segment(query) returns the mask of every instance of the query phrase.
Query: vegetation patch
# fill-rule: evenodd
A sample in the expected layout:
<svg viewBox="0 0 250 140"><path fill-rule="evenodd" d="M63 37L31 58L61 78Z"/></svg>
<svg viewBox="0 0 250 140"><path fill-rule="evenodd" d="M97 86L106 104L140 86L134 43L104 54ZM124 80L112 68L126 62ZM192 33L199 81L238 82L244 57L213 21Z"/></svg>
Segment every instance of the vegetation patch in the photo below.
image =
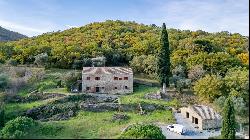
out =
<svg viewBox="0 0 250 140"><path fill-rule="evenodd" d="M38 123L34 121L30 118L24 117L17 117L17 118L6 123L5 127L1 130L1 137L4 139L12 139L25 138L28 134Z"/></svg>
<svg viewBox="0 0 250 140"><path fill-rule="evenodd" d="M26 114L27 116L37 120L47 121L50 120L64 120L68 119L73 116L75 116L76 112L77 112L82 109L90 109L90 111L94 111L95 109L88 105L92 105L93 102L94 104L96 108L97 104L96 106L95 104L99 103L112 102L115 100L109 98L93 96L84 94L79 94L81 95L70 95L63 98L58 99L45 105L44 105L34 108L27 110ZM101 107L105 109L107 106L106 104L102 104ZM86 104L87 106L82 105L82 104Z"/></svg>
<svg viewBox="0 0 250 140"><path fill-rule="evenodd" d="M33 108L27 111L26 114L27 116L37 120L47 121L48 120L63 120L67 119L75 114L75 112L79 110L78 105L76 103L72 102L67 102L63 104L49 104L45 105L35 108Z"/></svg>
<svg viewBox="0 0 250 140"><path fill-rule="evenodd" d="M162 100L156 100L146 99L144 98L145 94L152 92L155 92L160 89L156 87L151 87L143 85L137 85L139 86L134 89L134 93L130 95L121 96L120 99L119 98L121 104L132 104L134 103L139 104L137 103L145 101L143 102L147 103L157 103L166 105L168 103Z"/></svg>
<svg viewBox="0 0 250 140"><path fill-rule="evenodd" d="M121 135L119 138L122 139L166 139L166 138L162 133L162 132L161 128L158 127L152 124L136 124L132 125L125 129L125 130Z"/></svg>
<svg viewBox="0 0 250 140"><path fill-rule="evenodd" d="M131 112L115 112L117 111L100 112L80 111L76 116L71 118L67 120L42 122L41 124L46 127L40 127L37 131L33 132L30 138L51 138L62 139L68 138L81 139L85 138L92 139L90 138L96 139L100 138L105 139L115 139L119 137L122 131L128 126L132 124L139 123L174 123L174 120L172 112L164 110L160 111L156 110L149 114L143 116L137 113ZM130 117L128 120L118 121L111 121L114 114L125 114ZM53 131L55 133L50 133L49 130Z"/></svg>
<svg viewBox="0 0 250 140"><path fill-rule="evenodd" d="M49 102L55 100L53 99L48 99L46 100L38 101L27 103L10 103L5 105L5 108L6 120L10 120L13 119L18 116L22 116L25 115L26 111L33 108L43 105L47 104Z"/></svg>
<svg viewBox="0 0 250 140"><path fill-rule="evenodd" d="M12 95L13 96L8 95L10 96L5 96L4 102L5 101L7 103L25 103L32 102L40 100L44 100L52 98L60 97L64 97L66 95L62 94L55 94L41 93L38 92L30 94L28 96Z"/></svg>

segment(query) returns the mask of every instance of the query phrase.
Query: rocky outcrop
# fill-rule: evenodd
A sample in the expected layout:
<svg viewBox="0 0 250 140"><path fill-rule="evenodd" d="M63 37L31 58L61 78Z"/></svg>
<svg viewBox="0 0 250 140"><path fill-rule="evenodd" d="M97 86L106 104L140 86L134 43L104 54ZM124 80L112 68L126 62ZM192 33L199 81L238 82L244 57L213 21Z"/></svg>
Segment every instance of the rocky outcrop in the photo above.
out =
<svg viewBox="0 0 250 140"><path fill-rule="evenodd" d="M80 109L88 111L98 112L109 111L139 111L139 109L140 109L138 104L126 104L110 103L101 103L91 104L84 102L83 101L80 105ZM153 104L148 104L142 103L141 106L142 110L151 112L152 111L159 109L160 110L169 109L165 107L165 106Z"/></svg>
<svg viewBox="0 0 250 140"><path fill-rule="evenodd" d="M161 93L162 92L158 91L155 93L149 93L145 95L145 98L148 99L161 99L162 97L161 98Z"/></svg>
<svg viewBox="0 0 250 140"><path fill-rule="evenodd" d="M84 102L80 104L80 108L87 111L99 112L108 111L117 111L119 107L119 104L115 103L106 103L92 104L86 103Z"/></svg>
<svg viewBox="0 0 250 140"><path fill-rule="evenodd" d="M52 117L45 119L41 119L41 121L55 121L66 120L70 118L71 117L75 116L75 112L71 110L68 112L62 113L54 115Z"/></svg>
<svg viewBox="0 0 250 140"><path fill-rule="evenodd" d="M60 117L60 114L64 116L67 114L67 116L71 117L75 115L75 112L79 110L78 105L77 103L67 102L69 103L61 104L52 104L46 105L31 109L26 111L26 116L30 117L36 120L47 120L49 118L53 117L53 116L56 118ZM59 116L55 116L53 115L58 115ZM73 110L73 114L72 112Z"/></svg>
<svg viewBox="0 0 250 140"><path fill-rule="evenodd" d="M128 120L129 118L130 117L125 114L115 113L112 117L112 121L119 121Z"/></svg>

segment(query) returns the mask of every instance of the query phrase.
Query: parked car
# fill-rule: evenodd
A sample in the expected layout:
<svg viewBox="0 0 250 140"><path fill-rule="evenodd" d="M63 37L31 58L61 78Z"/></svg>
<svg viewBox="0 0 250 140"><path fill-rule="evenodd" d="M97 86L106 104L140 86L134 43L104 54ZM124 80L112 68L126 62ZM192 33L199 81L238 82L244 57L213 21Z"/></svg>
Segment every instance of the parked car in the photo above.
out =
<svg viewBox="0 0 250 140"><path fill-rule="evenodd" d="M79 92L78 89L74 89L70 91L73 93L78 93Z"/></svg>
<svg viewBox="0 0 250 140"><path fill-rule="evenodd" d="M171 124L173 125L169 125L167 126L167 130L169 130L169 131L177 133L181 135L185 133L186 131L185 127L183 125L177 124Z"/></svg>

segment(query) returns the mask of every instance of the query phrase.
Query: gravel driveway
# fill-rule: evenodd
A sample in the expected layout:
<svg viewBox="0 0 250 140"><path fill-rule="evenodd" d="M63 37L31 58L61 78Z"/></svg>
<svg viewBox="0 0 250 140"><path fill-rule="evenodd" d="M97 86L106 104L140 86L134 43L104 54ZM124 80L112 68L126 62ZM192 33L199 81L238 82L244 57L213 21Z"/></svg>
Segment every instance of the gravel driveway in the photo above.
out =
<svg viewBox="0 0 250 140"><path fill-rule="evenodd" d="M166 137L168 139L208 139L208 137L215 136L216 136L220 135L220 131L218 129L217 131L213 130L199 130L193 127L195 126L187 119L182 117L180 113L175 113L174 115L176 119L176 123L179 124L180 124L186 127L187 131L185 134L181 135L177 134L178 133L171 132L166 129L168 124L159 126L162 128L163 133Z"/></svg>

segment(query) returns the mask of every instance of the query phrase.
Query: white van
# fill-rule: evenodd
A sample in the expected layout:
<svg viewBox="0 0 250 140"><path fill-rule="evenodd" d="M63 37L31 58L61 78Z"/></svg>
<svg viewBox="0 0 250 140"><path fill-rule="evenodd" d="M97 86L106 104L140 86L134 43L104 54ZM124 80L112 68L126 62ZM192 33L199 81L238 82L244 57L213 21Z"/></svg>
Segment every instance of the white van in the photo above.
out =
<svg viewBox="0 0 250 140"><path fill-rule="evenodd" d="M174 125L169 125L167 126L167 130L177 133L181 135L185 133L186 131L185 127L183 125L177 124L172 124Z"/></svg>

